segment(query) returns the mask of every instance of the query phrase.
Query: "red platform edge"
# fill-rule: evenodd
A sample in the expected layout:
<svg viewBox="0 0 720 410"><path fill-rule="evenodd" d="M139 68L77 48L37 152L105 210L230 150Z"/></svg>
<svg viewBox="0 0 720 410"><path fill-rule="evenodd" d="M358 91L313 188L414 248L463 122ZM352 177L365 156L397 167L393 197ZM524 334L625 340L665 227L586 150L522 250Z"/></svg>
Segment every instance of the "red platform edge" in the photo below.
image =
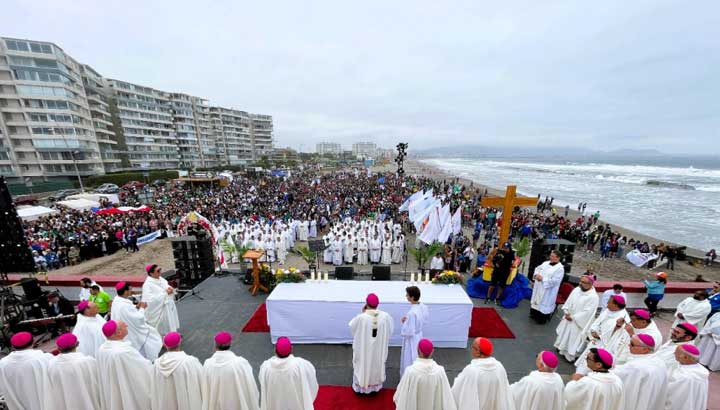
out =
<svg viewBox="0 0 720 410"><path fill-rule="evenodd" d="M126 276L104 275L55 275L49 274L46 282L45 275L35 275L42 286L71 287L79 287L80 280L85 277L89 277L103 287L114 287L116 283L123 281L127 282L133 287L142 287L146 276ZM20 282L21 279L29 277L27 274L9 274L8 277L10 284Z"/></svg>
<svg viewBox="0 0 720 410"><path fill-rule="evenodd" d="M669 281L665 288L665 294L691 294L698 290L705 290L713 287L711 282L677 282ZM645 293L645 287L642 282L626 281L596 281L595 285L596 291L604 291L613 287L613 285L618 283L623 286L623 291L627 293Z"/></svg>

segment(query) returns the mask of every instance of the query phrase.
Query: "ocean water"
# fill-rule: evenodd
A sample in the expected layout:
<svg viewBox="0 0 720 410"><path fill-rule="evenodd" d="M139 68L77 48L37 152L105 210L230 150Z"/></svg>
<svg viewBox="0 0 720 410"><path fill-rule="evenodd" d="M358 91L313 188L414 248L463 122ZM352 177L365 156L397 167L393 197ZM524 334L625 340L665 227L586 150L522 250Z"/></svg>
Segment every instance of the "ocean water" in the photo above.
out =
<svg viewBox="0 0 720 410"><path fill-rule="evenodd" d="M600 211L601 219L641 233L706 251L712 248L720 249L720 169L700 168L685 165L679 166L663 165L662 160L655 164L604 163L550 162L526 159L520 160L501 159L483 160L434 158L421 161L455 175L469 179L488 186L501 189L510 184L517 184L519 193L527 196L548 195L555 198L554 204L560 213L565 204L576 210L579 202L588 202L586 213Z"/></svg>

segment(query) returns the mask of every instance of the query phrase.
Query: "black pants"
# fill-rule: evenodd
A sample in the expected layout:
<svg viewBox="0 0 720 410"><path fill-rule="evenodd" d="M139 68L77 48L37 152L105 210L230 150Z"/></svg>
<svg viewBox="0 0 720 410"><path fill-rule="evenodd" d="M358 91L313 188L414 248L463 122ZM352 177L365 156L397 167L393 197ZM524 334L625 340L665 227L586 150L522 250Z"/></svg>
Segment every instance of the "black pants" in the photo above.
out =
<svg viewBox="0 0 720 410"><path fill-rule="evenodd" d="M657 310L657 307L660 301L661 300L650 299L652 298L647 297L644 301L650 313L654 315Z"/></svg>
<svg viewBox="0 0 720 410"><path fill-rule="evenodd" d="M539 324L544 324L550 321L553 315L553 313L547 314L545 314L535 309L531 308L530 313L530 317L534 320Z"/></svg>
<svg viewBox="0 0 720 410"><path fill-rule="evenodd" d="M674 258L667 258L667 265L668 269L673 270L674 270Z"/></svg>

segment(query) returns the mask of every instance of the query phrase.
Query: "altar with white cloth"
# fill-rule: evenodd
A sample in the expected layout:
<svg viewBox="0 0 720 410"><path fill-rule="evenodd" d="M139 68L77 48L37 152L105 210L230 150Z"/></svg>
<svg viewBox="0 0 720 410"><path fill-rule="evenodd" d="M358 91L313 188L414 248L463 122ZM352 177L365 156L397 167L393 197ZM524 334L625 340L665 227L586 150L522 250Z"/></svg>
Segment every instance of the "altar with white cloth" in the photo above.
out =
<svg viewBox="0 0 720 410"><path fill-rule="evenodd" d="M399 346L403 343L400 335L401 319L411 307L406 298L405 288L414 284L403 281L345 281L331 280L326 282L322 281L308 281L304 283L281 283L277 285L266 301L268 323L273 344L281 336L289 337L293 343L310 344L352 344L352 338L348 324L363 308L366 296L371 293L378 295L380 302L379 309L389 313L394 319L394 332L390 340L390 346ZM466 348L471 320L473 304L461 285L438 285L421 283L416 285L421 291L420 301L428 306L430 318L424 329L424 337L430 339L436 347Z"/></svg>

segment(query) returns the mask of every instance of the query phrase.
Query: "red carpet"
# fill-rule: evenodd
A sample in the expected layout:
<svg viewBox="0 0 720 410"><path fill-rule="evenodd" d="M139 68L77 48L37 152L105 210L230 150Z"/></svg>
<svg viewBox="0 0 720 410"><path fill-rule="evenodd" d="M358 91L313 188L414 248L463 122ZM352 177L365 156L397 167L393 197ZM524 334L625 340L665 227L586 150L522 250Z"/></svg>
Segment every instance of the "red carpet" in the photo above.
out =
<svg viewBox="0 0 720 410"><path fill-rule="evenodd" d="M515 338L514 334L498 314L494 308L478 307L474 307L472 311L472 318L469 333L470 338L480 337L493 338Z"/></svg>
<svg viewBox="0 0 720 410"><path fill-rule="evenodd" d="M395 406L393 400L395 389L384 389L372 396L362 396L355 394L351 387L347 386L328 386L322 385L319 389L318 395L314 403L314 410L394 410Z"/></svg>
<svg viewBox="0 0 720 410"><path fill-rule="evenodd" d="M256 310L253 314L249 320L242 329L242 332L255 332L268 333L270 332L270 328L267 323L267 315L266 304L262 303Z"/></svg>

